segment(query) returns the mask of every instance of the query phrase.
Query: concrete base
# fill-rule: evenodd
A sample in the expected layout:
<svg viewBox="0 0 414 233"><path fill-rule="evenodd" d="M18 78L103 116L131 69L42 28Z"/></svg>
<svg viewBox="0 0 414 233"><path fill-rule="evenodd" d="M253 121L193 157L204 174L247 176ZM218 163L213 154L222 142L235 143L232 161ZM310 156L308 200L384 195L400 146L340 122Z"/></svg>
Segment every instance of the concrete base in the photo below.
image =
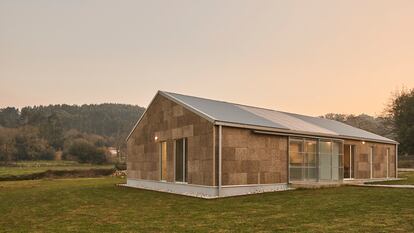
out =
<svg viewBox="0 0 414 233"><path fill-rule="evenodd" d="M370 179L358 179L344 180L343 183L346 184L361 184L375 182L391 181L404 180L401 178L374 178Z"/></svg>
<svg viewBox="0 0 414 233"><path fill-rule="evenodd" d="M266 184L246 185L242 185L222 186L219 194L218 186L207 186L197 185L182 183L175 183L156 181L145 180L131 179L127 179L127 183L120 186L138 188L149 190L165 192L184 195L208 199L223 197L228 197L233 196L253 194L267 192L283 191L291 189L287 186L289 185L284 183L276 184Z"/></svg>
<svg viewBox="0 0 414 233"><path fill-rule="evenodd" d="M295 188L308 188L310 189L315 188L319 188L338 187L344 185L357 185L367 183L376 182L387 181L398 180L402 180L399 178L375 178L371 179L355 179L339 181L333 182L332 180L331 182L325 181L315 182L317 181L293 181L290 183L290 187Z"/></svg>
<svg viewBox="0 0 414 233"><path fill-rule="evenodd" d="M303 182L294 181L296 182L291 182L290 187L295 188L301 188L314 189L321 188L338 187L344 184L341 182L309 182L301 181Z"/></svg>

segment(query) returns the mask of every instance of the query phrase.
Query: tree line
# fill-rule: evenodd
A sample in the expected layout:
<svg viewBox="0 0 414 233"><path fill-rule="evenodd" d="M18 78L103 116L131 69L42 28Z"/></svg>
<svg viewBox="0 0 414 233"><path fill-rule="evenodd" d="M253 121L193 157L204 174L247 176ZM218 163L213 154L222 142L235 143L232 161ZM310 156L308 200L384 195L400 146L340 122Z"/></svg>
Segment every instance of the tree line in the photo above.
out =
<svg viewBox="0 0 414 233"><path fill-rule="evenodd" d="M56 105L25 107L20 110L13 107L9 107L0 109L0 161L4 162L22 160L54 159L56 152L62 152L63 159L75 159L81 162L105 162L106 147L114 147L121 151L125 146L125 138L133 126L139 116L146 110L140 106L121 104L96 104L86 105Z"/></svg>
<svg viewBox="0 0 414 233"><path fill-rule="evenodd" d="M403 89L392 94L389 104L384 110L382 116L375 117L364 114L358 115L353 115L329 113L321 117L339 121L352 126L357 127L376 134L398 141L400 143L399 148L399 154L401 159L410 159L414 161L414 88L412 89Z"/></svg>
<svg viewBox="0 0 414 233"><path fill-rule="evenodd" d="M0 109L0 162L23 160L53 159L57 152L61 152L64 159L75 159L81 162L105 162L106 147L115 147L122 153L125 148L125 139L136 121L143 113L145 109L136 105L114 104L90 105L56 105L25 107L20 110L13 107L4 108ZM409 90L402 90L392 95L389 105L381 116L374 117L365 114L353 115L330 113L320 117L336 120L395 140L400 143L399 152L402 158L414 155L414 89Z"/></svg>

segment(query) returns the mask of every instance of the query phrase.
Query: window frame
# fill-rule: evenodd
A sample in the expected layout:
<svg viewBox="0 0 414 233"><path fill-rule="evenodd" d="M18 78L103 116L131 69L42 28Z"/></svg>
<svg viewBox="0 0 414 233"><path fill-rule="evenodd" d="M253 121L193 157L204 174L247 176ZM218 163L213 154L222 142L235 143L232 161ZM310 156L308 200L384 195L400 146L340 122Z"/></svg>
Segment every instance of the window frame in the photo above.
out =
<svg viewBox="0 0 414 233"><path fill-rule="evenodd" d="M184 137L185 138L179 138L174 140L174 182L177 183L183 183L187 184L188 182L188 138ZM178 140L182 140L183 147L182 150L182 163L183 161L182 168L182 180L177 180L177 141L180 141Z"/></svg>

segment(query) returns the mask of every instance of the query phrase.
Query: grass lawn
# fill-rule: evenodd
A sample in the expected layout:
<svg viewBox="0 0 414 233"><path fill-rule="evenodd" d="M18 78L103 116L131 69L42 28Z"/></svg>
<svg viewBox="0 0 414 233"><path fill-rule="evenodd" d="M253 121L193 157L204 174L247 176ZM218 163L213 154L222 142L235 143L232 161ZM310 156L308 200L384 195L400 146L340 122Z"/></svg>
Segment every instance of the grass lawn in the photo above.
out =
<svg viewBox="0 0 414 233"><path fill-rule="evenodd" d="M18 162L13 165L15 166L0 166L0 177L3 177L13 175L17 176L18 175L23 175L43 172L47 170L71 170L80 169L103 168L113 168L115 165L103 165L85 164L81 164L74 161L26 161L22 162Z"/></svg>
<svg viewBox="0 0 414 233"><path fill-rule="evenodd" d="M319 232L414 232L414 189L376 188L346 186L335 188L311 190L298 190L210 200L201 199L170 194L115 186L115 184L125 181L118 178L108 177L104 178L71 179L0 182L0 232L7 232L203 232L272 232L276 231Z"/></svg>

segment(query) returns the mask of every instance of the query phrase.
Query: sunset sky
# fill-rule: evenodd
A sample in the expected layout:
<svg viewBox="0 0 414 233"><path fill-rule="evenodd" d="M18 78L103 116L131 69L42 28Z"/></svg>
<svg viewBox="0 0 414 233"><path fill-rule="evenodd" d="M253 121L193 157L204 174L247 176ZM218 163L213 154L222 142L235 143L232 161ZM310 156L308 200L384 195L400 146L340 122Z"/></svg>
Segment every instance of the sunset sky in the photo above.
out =
<svg viewBox="0 0 414 233"><path fill-rule="evenodd" d="M329 112L358 114L363 112L374 115L381 114L392 92L403 87L414 88L414 1L381 0L327 1L227 0L162 0L132 1L44 0L34 1L12 0L0 0L0 107L29 105L101 103L108 102L135 104L146 107L157 90L162 90L311 115L321 115Z"/></svg>

